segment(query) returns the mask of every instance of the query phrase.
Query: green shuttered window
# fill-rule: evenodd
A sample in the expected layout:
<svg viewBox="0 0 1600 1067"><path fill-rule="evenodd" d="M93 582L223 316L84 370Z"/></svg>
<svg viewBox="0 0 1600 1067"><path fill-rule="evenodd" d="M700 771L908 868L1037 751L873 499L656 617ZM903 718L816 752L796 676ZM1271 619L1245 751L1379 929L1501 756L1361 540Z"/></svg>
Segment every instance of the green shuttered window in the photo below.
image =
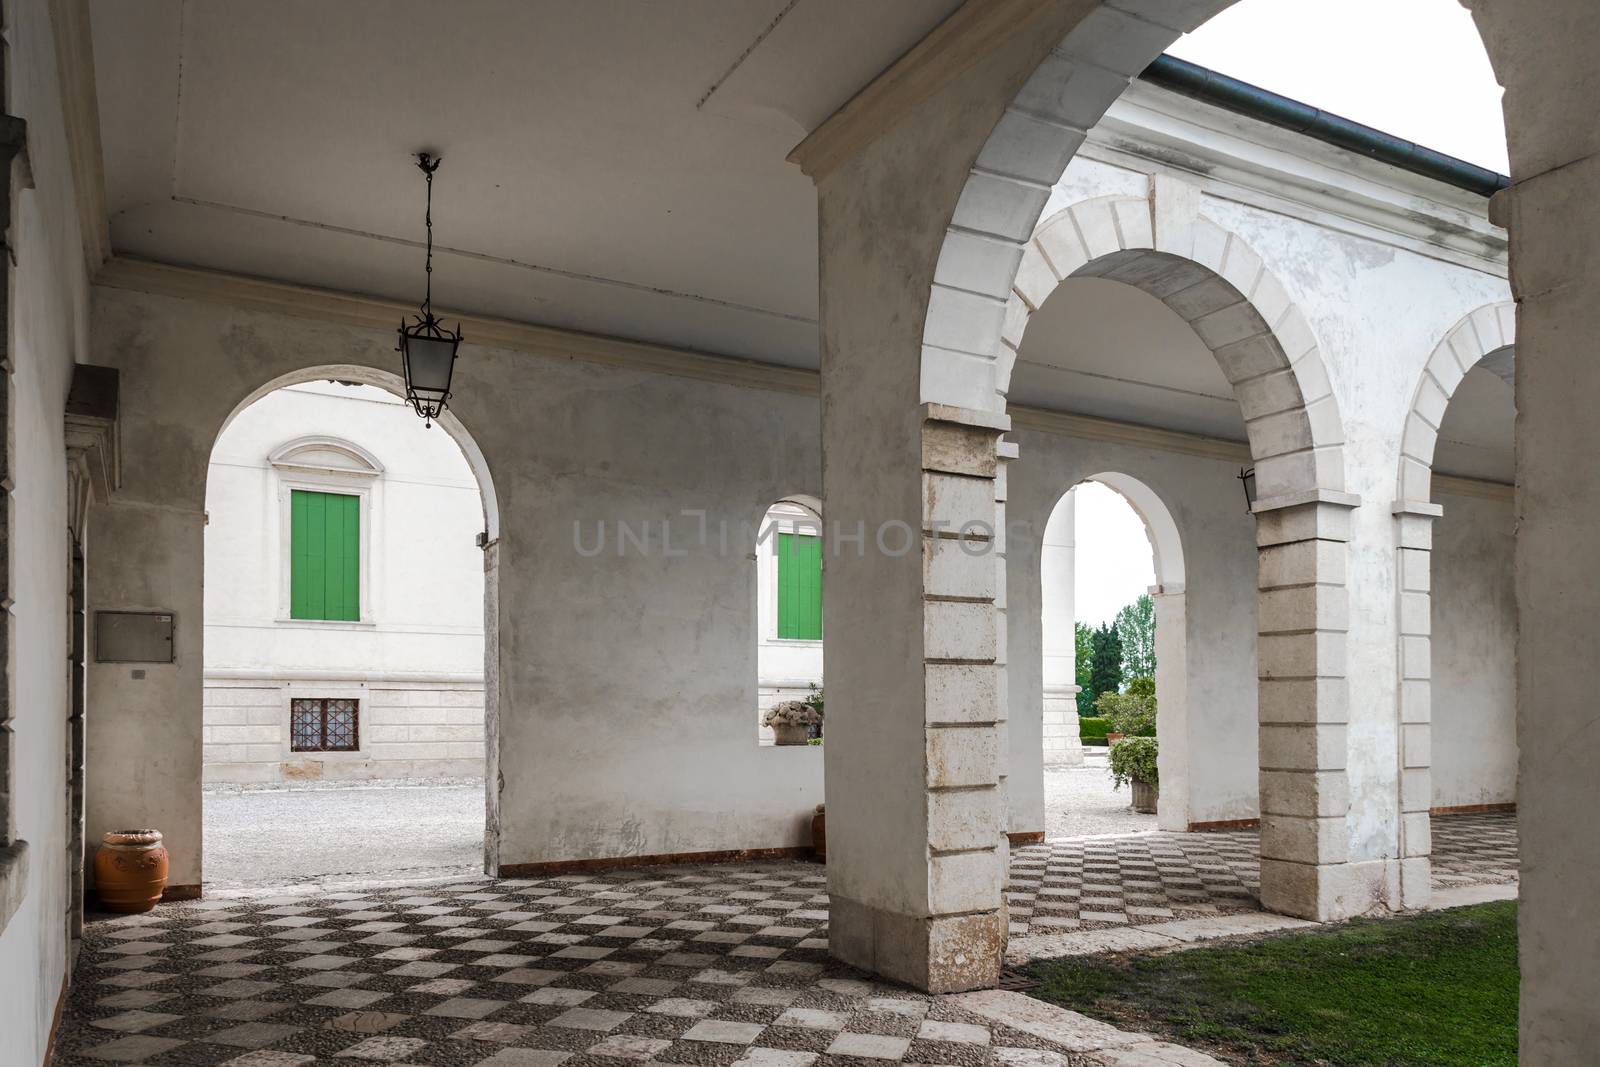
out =
<svg viewBox="0 0 1600 1067"><path fill-rule="evenodd" d="M822 559L821 538L811 535L780 533L777 537L776 550L778 558L778 617L777 636L781 639L820 640L822 636Z"/></svg>
<svg viewBox="0 0 1600 1067"><path fill-rule="evenodd" d="M360 617L360 497L353 495L293 490L291 501L291 615L292 619L358 621Z"/></svg>

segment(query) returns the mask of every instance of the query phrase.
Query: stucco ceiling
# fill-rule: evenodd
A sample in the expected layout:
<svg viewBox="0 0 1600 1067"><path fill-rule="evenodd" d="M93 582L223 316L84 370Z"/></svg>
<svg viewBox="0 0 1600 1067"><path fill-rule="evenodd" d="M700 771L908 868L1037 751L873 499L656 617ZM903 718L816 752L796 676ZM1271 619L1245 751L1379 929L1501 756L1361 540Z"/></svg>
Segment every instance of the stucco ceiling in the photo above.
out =
<svg viewBox="0 0 1600 1067"><path fill-rule="evenodd" d="M410 154L427 147L445 157L435 187L437 301L464 310L793 364L816 365L815 195L810 181L784 159L790 148L958 5L956 0L582 0L338 0L204 0L92 0L93 31L113 244L119 252L401 299L420 299L423 186Z"/></svg>
<svg viewBox="0 0 1600 1067"><path fill-rule="evenodd" d="M1513 439L1515 408L1512 386L1489 365L1493 356L1469 371L1453 395L1445 413L1436 447L1434 469L1440 473L1512 483L1515 473Z"/></svg>
<svg viewBox="0 0 1600 1067"><path fill-rule="evenodd" d="M1180 430L1233 440L1245 440L1245 431L1239 405L1213 354L1180 316L1155 298L1128 284L1083 276L1063 282L1028 321L1009 396L1018 403Z"/></svg>

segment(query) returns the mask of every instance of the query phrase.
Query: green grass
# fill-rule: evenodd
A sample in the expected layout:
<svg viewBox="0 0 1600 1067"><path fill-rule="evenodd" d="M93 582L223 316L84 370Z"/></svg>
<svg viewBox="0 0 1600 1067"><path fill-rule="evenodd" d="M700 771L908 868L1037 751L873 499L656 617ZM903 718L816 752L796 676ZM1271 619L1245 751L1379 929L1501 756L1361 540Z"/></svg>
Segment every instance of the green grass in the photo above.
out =
<svg viewBox="0 0 1600 1067"><path fill-rule="evenodd" d="M1151 1031L1241 1064L1302 1064L1347 1067L1495 1067L1516 1064L1518 993L1516 902L1508 901L1402 918L1353 922L1336 928L1159 955L1135 954L1038 962L1028 969L1041 984L1032 995L1126 1028Z"/></svg>

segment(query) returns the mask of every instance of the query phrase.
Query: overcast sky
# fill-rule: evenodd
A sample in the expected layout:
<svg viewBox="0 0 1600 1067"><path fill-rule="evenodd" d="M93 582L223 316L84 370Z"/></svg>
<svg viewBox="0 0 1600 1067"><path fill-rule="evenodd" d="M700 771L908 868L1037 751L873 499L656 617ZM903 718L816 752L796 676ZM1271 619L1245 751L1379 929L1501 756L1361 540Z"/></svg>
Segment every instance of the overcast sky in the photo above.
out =
<svg viewBox="0 0 1600 1067"><path fill-rule="evenodd" d="M1457 0L1241 0L1169 49L1174 55L1501 173L1508 172L1499 88L1470 15Z"/></svg>

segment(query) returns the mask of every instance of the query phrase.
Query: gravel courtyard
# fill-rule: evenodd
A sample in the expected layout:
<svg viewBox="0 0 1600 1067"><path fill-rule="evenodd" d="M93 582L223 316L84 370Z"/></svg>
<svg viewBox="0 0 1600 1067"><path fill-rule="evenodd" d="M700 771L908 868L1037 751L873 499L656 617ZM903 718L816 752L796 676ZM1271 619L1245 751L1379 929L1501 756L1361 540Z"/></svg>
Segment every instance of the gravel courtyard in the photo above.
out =
<svg viewBox="0 0 1600 1067"><path fill-rule="evenodd" d="M326 885L379 878L445 877L481 873L484 798L482 782L419 782L253 789L219 788L207 790L204 801L205 885L212 890L265 886ZM1091 754L1082 767L1045 769L1047 833L1050 838L1155 830L1156 819L1131 812L1128 789L1113 791L1103 755Z"/></svg>
<svg viewBox="0 0 1600 1067"><path fill-rule="evenodd" d="M205 885L210 889L289 885L322 885L384 877L404 878L481 874L485 805L482 781L398 783L259 789L211 789L204 795Z"/></svg>

